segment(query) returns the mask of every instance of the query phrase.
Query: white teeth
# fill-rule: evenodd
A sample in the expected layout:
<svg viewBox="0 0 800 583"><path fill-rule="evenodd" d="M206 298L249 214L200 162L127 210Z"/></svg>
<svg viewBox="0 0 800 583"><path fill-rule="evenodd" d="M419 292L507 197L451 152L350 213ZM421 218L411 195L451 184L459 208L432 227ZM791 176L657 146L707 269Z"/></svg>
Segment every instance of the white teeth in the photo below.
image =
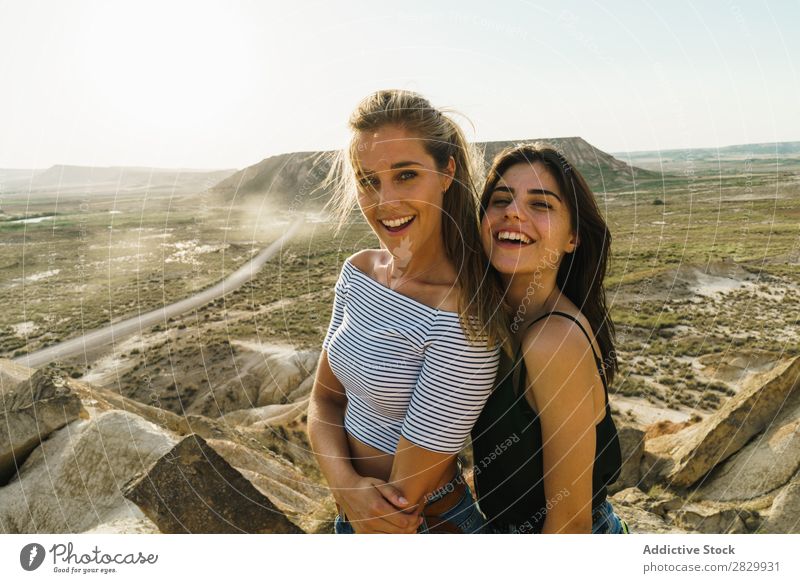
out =
<svg viewBox="0 0 800 583"><path fill-rule="evenodd" d="M407 223L415 217L412 216L409 216L398 219L388 220L381 220L381 223L388 227L395 228L403 225Z"/></svg>
<svg viewBox="0 0 800 583"><path fill-rule="evenodd" d="M532 242L532 240L524 234L519 232L502 231L497 234L498 240L514 240L519 241L525 244L528 244Z"/></svg>

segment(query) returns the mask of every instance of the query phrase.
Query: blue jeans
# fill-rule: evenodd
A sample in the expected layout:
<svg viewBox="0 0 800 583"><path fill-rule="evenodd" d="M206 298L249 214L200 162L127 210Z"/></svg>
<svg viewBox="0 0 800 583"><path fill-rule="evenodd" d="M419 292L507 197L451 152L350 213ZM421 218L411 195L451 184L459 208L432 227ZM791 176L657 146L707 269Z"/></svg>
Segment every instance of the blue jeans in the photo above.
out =
<svg viewBox="0 0 800 583"><path fill-rule="evenodd" d="M594 511L592 519L593 521L592 530L592 534L630 534L627 523L623 520L615 513L611 504L607 499Z"/></svg>
<svg viewBox="0 0 800 583"><path fill-rule="evenodd" d="M465 491L459 500L453 507L441 514L441 518L456 525L463 534L483 533L486 522L475 501L469 486L465 483ZM350 522L337 515L334 524L334 533L339 534L354 534L355 532ZM417 534L430 534L428 525L423 518L423 522L417 529ZM447 485L441 489L439 496L435 494L429 498L427 502L432 502L440 498L446 491ZM460 473L456 480L464 478Z"/></svg>
<svg viewBox="0 0 800 583"><path fill-rule="evenodd" d="M592 517L592 534L630 534L629 528L626 522L615 513L611 504L608 500L606 500L594 510ZM530 521L518 525L512 524L499 525L488 522L485 532L496 534L529 534L541 529L541 523L536 529Z"/></svg>

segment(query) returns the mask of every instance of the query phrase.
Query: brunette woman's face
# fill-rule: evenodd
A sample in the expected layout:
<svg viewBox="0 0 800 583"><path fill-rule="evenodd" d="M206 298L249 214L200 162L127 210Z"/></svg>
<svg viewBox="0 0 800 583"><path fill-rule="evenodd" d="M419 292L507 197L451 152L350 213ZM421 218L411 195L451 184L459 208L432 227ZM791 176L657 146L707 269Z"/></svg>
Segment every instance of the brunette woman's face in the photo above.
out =
<svg viewBox="0 0 800 583"><path fill-rule="evenodd" d="M576 237L571 225L570 210L555 178L541 161L532 164L522 163L511 166L502 174L491 194L481 226L482 243L495 269L502 274L509 275L535 274L547 270L557 271L564 254L574 251L576 244Z"/></svg>
<svg viewBox="0 0 800 583"><path fill-rule="evenodd" d="M443 192L450 186L455 168L455 163L452 156L446 169L440 171L431 155L426 151L423 141L416 135L396 126L384 126L374 131L359 132L355 137L353 165L356 169L356 179L358 187L358 201L362 212L383 245L397 257L398 253L407 256L433 245L441 246L441 236Z"/></svg>

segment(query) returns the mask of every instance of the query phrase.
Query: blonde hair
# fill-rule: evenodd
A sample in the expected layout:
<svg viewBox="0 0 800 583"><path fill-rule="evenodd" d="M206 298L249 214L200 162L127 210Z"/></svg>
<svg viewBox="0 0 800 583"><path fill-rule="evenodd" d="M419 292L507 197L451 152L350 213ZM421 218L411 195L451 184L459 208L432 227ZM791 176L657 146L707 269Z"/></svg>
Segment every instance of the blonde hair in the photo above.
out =
<svg viewBox="0 0 800 583"><path fill-rule="evenodd" d="M474 180L480 167L477 161L482 159L474 147L468 143L459 125L417 93L404 90L380 90L368 96L360 102L349 118L349 127L353 133L348 149L335 153L324 187L331 190L331 198L326 206L331 209L337 220L337 234L357 204L354 161L356 157L356 132L373 131L385 126L397 126L418 136L440 171L444 171L451 156L455 161L455 172L452 182L444 194L442 206L442 240L446 255L458 272L457 277L461 292L459 299L459 312L463 329L472 343L486 341L487 346L501 345L510 351L506 312L503 305L503 295L499 280L490 268L490 263L481 243L478 219L478 199Z"/></svg>

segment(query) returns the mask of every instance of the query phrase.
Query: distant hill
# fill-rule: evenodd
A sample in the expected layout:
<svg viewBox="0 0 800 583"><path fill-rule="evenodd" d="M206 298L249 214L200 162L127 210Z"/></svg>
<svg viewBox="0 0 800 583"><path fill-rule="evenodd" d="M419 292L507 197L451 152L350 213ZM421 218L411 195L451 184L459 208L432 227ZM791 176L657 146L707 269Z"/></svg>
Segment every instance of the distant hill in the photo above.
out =
<svg viewBox="0 0 800 583"><path fill-rule="evenodd" d="M234 204L242 199L253 196L268 196L271 201L281 206L290 206L294 208L321 207L327 200L328 194L317 189L329 170L331 151L290 153L273 156L233 174L213 187L212 191L220 195L227 201ZM660 179L659 173L634 167L598 149L579 137L567 137L544 140L562 149L567 158L576 165L596 193L608 192L629 189L635 180ZM526 140L485 142L477 145L483 149L485 162L488 166L494 155L505 147Z"/></svg>
<svg viewBox="0 0 800 583"><path fill-rule="evenodd" d="M684 159L690 156L694 159L703 159L755 157L783 156L788 157L800 157L800 141L788 142L760 143L734 145L717 148L691 148L644 151L619 152L612 154L623 159L635 161L639 159L648 160L659 158L666 160Z"/></svg>
<svg viewBox="0 0 800 583"><path fill-rule="evenodd" d="M202 192L234 173L235 169L223 170L201 170L169 169L138 167L93 167L62 165L56 165L44 170L8 170L0 169L0 193L27 192L59 192L65 194L83 193L88 194L129 194L138 192L188 194Z"/></svg>

